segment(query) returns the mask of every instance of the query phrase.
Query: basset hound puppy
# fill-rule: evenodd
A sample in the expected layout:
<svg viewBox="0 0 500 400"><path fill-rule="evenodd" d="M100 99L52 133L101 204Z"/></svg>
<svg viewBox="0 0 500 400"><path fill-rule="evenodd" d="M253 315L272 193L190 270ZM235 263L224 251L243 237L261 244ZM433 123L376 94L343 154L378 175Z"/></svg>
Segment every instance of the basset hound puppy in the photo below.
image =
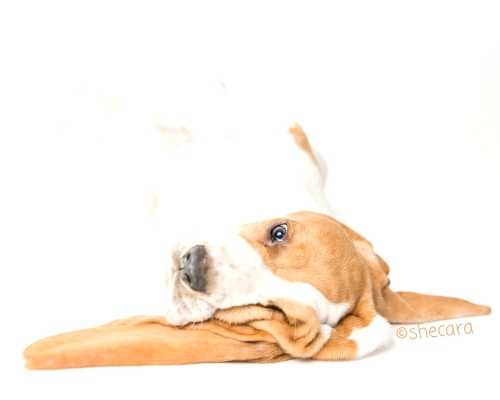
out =
<svg viewBox="0 0 500 400"><path fill-rule="evenodd" d="M56 368L100 365L173 364L243 360L257 362L270 362L296 358L310 358L318 360L346 360L361 357L389 344L390 323L417 323L490 313L490 308L454 298L393 291L389 288L389 266L374 251L371 242L334 218L324 193L326 169L321 153L314 151L300 126L292 124L283 129L261 129L259 134L196 140L173 153L161 171L163 186L157 188L156 211L159 255L166 266L167 305L165 317L138 317L117 321L101 327L55 336L33 344L25 352L28 368Z"/></svg>

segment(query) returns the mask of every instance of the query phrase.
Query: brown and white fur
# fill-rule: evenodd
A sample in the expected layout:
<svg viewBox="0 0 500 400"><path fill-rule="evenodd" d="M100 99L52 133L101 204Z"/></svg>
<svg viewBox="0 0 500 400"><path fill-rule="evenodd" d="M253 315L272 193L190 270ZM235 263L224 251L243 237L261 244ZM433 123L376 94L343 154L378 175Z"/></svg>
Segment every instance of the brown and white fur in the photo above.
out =
<svg viewBox="0 0 500 400"><path fill-rule="evenodd" d="M156 189L156 220L159 255L166 268L167 293L166 318L169 324L182 326L215 318L232 324L259 320L265 312L261 306L276 308L289 315L296 306L305 307L318 317L320 342L325 346L312 353L316 359L349 359L363 356L387 344L389 339L389 323L414 323L489 313L490 307L477 305L458 299L390 291L388 275L389 267L374 251L370 242L334 218L324 192L326 166L319 152L312 148L302 128L293 122L272 124L252 125L207 138L199 137L172 153L159 171L160 183ZM196 261L204 286L193 290L192 277L186 274L191 265L185 261L199 248L203 248L201 259ZM283 240L273 240L272 233L276 227L281 227ZM290 348L289 353L295 356L307 356L302 350L294 354Z"/></svg>

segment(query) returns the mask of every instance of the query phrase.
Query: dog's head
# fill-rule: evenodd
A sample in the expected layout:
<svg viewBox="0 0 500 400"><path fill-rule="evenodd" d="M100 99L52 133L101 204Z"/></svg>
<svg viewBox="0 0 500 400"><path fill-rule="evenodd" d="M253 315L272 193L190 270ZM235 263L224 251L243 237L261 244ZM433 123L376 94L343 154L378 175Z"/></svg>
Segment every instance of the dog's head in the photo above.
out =
<svg viewBox="0 0 500 400"><path fill-rule="evenodd" d="M235 229L200 236L187 235L173 245L171 255L167 268L167 289L168 293L167 322L178 325L210 319L218 309L255 304L272 305L279 300L286 300L307 305L315 310L322 324L334 325L347 314L367 312L360 310L360 305L368 307L371 315L380 314L391 322L411 323L469 315L476 312L464 304L457 306L453 299L440 302L441 297L392 292L389 288L389 267L373 250L371 243L348 227L329 216L312 212L298 212L280 218L245 224ZM489 309L478 309L477 313L486 313Z"/></svg>
<svg viewBox="0 0 500 400"><path fill-rule="evenodd" d="M167 283L170 303L168 307L167 322L178 324L204 320L211 317L217 309L252 304L266 304L278 298L293 300L312 306L324 322L335 323L359 297L363 287L366 261L354 244L345 228L331 217L311 212L299 212L285 217L242 225L239 229L203 237L187 236L173 246L172 259L167 272ZM365 247L370 247L366 241Z"/></svg>

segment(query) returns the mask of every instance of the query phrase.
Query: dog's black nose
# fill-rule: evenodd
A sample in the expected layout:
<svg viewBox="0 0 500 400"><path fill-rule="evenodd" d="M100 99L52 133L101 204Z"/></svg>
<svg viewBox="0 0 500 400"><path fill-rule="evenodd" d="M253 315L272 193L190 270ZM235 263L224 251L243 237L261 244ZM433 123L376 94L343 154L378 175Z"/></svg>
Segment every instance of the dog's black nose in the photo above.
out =
<svg viewBox="0 0 500 400"><path fill-rule="evenodd" d="M207 271L208 267L207 252L205 246L201 245L197 245L189 249L181 258L181 280L185 283L192 289L199 292L205 292L207 288Z"/></svg>

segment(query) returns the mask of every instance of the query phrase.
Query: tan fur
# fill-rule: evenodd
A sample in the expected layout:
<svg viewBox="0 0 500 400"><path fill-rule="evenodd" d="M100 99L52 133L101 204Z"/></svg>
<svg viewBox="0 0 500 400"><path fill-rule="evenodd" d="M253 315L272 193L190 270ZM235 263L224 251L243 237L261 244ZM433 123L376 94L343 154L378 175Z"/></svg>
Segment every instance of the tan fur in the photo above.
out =
<svg viewBox="0 0 500 400"><path fill-rule="evenodd" d="M331 303L347 302L352 305L347 312L347 316L340 321L325 347L312 358L327 360L353 359L357 353L357 344L348 338L355 328L360 329L370 325L377 313L393 323L418 323L465 316L483 315L491 312L490 307L478 305L459 299L404 292L394 293L389 288L389 267L381 257L374 253L372 244L356 232L329 216L308 212L299 212L288 216L281 220L263 221L243 226L241 234L257 251L274 274L288 281L308 283L320 290ZM272 226L286 222L288 226L288 236L284 242L272 243L268 233Z"/></svg>
<svg viewBox="0 0 500 400"><path fill-rule="evenodd" d="M264 331L258 330L249 326L234 326L217 321L200 323L181 328L172 326L166 323L164 317L137 316L132 318L118 320L102 326L53 336L34 343L23 352L27 369L55 369L93 366L128 365L167 365L212 362L237 361L264 362L273 362L286 360L291 358L275 341L273 337Z"/></svg>
<svg viewBox="0 0 500 400"><path fill-rule="evenodd" d="M473 304L463 300L439 296L434 296L405 292L392 292L389 288L389 268L386 262L374 252L372 244L350 228L329 216L311 212L298 212L290 215L283 219L265 221L244 225L241 234L257 251L274 274L288 281L309 283L321 291L330 302L335 303L349 302L351 306L347 313L355 313L363 303L361 299L373 298L373 306L377 312L393 323L417 323L457 317L488 314L492 310L488 307ZM281 243L272 243L269 237L269 229L278 222L282 223L287 222L289 229L287 240Z"/></svg>
<svg viewBox="0 0 500 400"><path fill-rule="evenodd" d="M264 221L243 225L240 234L261 256L266 266L277 276L291 282L309 283L323 293L328 300L333 303L347 302L352 305L348 312L352 312L362 296L371 290L368 271L366 267L366 260L359 254L348 233L337 221L326 215L309 212L301 212L292 214L283 219ZM288 237L283 243L272 243L268 233L274 225L286 221L288 225Z"/></svg>

